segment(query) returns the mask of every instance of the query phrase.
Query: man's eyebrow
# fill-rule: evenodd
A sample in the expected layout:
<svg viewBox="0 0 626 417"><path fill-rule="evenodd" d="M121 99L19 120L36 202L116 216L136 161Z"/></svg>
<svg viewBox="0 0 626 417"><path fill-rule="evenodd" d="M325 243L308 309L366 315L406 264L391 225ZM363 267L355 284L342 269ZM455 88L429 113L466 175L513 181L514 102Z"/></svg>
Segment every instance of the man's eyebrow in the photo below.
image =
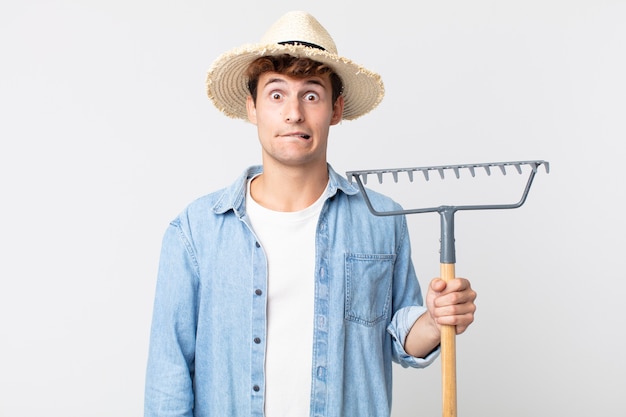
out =
<svg viewBox="0 0 626 417"><path fill-rule="evenodd" d="M265 83L264 86L265 87L274 83L286 83L286 81L282 78L276 77L268 79Z"/></svg>
<svg viewBox="0 0 626 417"><path fill-rule="evenodd" d="M320 87L325 88L326 88L322 81L316 78L310 78L312 79L308 79L306 83L309 84L319 85Z"/></svg>

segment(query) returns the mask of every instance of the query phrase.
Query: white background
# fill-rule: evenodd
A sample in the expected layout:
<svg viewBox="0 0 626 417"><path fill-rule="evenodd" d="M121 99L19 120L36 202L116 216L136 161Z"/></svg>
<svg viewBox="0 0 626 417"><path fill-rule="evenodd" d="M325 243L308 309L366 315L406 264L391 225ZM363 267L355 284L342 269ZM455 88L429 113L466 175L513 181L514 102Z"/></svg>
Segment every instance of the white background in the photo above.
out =
<svg viewBox="0 0 626 417"><path fill-rule="evenodd" d="M368 116L332 128L329 159L337 171L458 163L542 159L551 161L550 175L541 170L522 209L458 213L456 221L457 275L469 277L479 293L476 323L457 340L459 416L626 416L626 344L624 336L624 152L626 101L626 3L622 1L515 1L461 0L400 2L277 1L249 2L113 0L3 1L0 7L0 306L0 417L140 416L152 302L161 237L169 221L193 199L230 183L248 164L260 162L254 126L225 117L212 107L204 92L204 75L212 60L227 49L257 40L282 13L296 8L311 11L332 34L342 54L382 75L388 92L381 106ZM394 417L440 415L440 361L424 371L395 367ZM439 221L436 214L410 216L415 263L422 286L438 273Z"/></svg>

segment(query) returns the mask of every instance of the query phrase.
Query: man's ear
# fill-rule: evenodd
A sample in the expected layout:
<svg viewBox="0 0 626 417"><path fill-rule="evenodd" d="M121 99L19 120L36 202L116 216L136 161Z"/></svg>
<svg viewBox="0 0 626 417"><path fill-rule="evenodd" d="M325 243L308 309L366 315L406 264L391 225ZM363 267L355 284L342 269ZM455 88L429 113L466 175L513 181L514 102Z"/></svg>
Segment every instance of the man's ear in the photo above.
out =
<svg viewBox="0 0 626 417"><path fill-rule="evenodd" d="M330 125L335 125L339 123L342 119L344 107L344 96L340 95L333 106L333 112Z"/></svg>
<svg viewBox="0 0 626 417"><path fill-rule="evenodd" d="M248 114L248 120L252 123L256 125L257 121L256 114L256 109L255 104L251 96L248 96L246 102L247 116Z"/></svg>

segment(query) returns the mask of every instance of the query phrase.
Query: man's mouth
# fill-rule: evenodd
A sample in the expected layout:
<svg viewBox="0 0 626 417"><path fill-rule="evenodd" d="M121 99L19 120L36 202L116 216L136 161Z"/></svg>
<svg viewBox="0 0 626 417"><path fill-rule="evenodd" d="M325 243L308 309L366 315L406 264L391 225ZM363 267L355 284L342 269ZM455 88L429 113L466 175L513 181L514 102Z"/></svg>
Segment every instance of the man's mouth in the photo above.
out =
<svg viewBox="0 0 626 417"><path fill-rule="evenodd" d="M281 136L290 137L298 137L307 140L311 138L311 135L304 133L295 132L291 132L289 133L285 133Z"/></svg>

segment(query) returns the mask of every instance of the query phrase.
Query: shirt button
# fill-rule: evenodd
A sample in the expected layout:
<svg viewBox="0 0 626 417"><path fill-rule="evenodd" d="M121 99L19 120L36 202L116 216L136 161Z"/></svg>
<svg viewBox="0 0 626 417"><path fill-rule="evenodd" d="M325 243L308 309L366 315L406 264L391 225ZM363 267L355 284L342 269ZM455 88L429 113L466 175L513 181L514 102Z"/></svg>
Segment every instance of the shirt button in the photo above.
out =
<svg viewBox="0 0 626 417"><path fill-rule="evenodd" d="M254 391L257 392L261 389L260 388L258 385L254 385L253 388Z"/></svg>
<svg viewBox="0 0 626 417"><path fill-rule="evenodd" d="M259 296L262 295L262 290L260 289L256 289L255 292L255 294Z"/></svg>
<svg viewBox="0 0 626 417"><path fill-rule="evenodd" d="M260 247L260 243L257 241L256 243L255 241L255 245L258 249Z"/></svg>
<svg viewBox="0 0 626 417"><path fill-rule="evenodd" d="M255 338L254 339L254 343L259 344L261 343L261 339L257 337Z"/></svg>

